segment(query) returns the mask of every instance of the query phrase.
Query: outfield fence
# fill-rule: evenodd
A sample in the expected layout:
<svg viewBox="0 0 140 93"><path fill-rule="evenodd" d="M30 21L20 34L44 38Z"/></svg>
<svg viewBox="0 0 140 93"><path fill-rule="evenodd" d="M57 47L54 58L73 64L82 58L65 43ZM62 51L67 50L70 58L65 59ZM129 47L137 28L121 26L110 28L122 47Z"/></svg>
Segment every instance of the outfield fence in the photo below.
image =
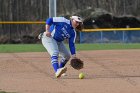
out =
<svg viewBox="0 0 140 93"><path fill-rule="evenodd" d="M80 32L80 43L140 43L140 28L103 28L101 29L83 29L83 32Z"/></svg>
<svg viewBox="0 0 140 93"><path fill-rule="evenodd" d="M84 43L140 43L140 28L105 28L97 29L93 28L95 29L83 29L83 31L79 33L78 34L77 42ZM7 40L10 43L18 43L16 42L23 43L36 43L36 38L40 32L45 30L45 21L11 21L2 21L4 22L0 22L0 43L5 43Z"/></svg>

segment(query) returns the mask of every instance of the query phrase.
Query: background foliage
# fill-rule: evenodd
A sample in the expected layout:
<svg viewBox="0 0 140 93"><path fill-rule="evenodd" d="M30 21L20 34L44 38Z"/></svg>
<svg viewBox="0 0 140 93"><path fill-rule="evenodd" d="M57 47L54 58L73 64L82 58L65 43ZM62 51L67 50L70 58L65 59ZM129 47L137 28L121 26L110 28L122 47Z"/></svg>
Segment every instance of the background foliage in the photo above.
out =
<svg viewBox="0 0 140 93"><path fill-rule="evenodd" d="M132 24L134 23L138 23L138 25L135 24L135 27L139 27L140 23L136 20L139 19L140 13L140 0L87 0L89 1L81 0L56 0L57 2L57 16L64 16L66 17L72 15L78 15L82 16L85 21L85 28L88 27L92 27L90 28L97 27L118 27L123 26L124 28L126 24L124 25L121 23L128 23L128 22ZM45 21L49 16L49 0L0 0L0 21ZM44 31L44 24L11 24L0 24L0 43L36 43L37 39L37 35L42 31ZM92 19L97 19L96 21L97 25L92 25ZM121 16L129 16L132 18L127 17L125 18L119 17ZM121 20L117 22L116 21L116 20ZM117 24L121 24L120 26Z"/></svg>

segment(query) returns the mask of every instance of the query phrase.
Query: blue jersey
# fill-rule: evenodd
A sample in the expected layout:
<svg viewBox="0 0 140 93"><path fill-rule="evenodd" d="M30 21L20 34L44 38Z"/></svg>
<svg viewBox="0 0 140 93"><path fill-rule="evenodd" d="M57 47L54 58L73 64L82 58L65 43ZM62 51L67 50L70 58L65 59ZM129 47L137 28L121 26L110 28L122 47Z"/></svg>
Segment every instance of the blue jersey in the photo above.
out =
<svg viewBox="0 0 140 93"><path fill-rule="evenodd" d="M49 18L46 20L46 24L50 25L50 30L48 31L50 31L52 36L56 41L60 42L65 40L66 39L70 40L69 41L69 45L70 51L72 55L75 54L75 43L74 45L76 37L76 32L72 26L71 21L63 17L52 17L54 18Z"/></svg>

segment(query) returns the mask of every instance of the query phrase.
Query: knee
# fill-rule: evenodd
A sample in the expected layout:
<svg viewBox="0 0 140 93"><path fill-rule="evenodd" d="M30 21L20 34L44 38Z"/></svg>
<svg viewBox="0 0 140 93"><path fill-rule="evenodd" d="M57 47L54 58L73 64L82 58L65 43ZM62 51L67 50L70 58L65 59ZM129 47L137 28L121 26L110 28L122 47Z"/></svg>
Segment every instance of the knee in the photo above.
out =
<svg viewBox="0 0 140 93"><path fill-rule="evenodd" d="M51 58L56 57L58 57L59 53L60 52L55 51L57 52L53 52L51 55Z"/></svg>

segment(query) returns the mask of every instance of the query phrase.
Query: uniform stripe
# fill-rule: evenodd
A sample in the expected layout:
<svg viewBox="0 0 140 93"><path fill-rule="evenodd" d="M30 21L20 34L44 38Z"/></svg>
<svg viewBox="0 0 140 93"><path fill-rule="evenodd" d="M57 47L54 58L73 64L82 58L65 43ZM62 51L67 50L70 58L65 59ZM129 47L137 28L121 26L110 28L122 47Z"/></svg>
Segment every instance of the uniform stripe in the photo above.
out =
<svg viewBox="0 0 140 93"><path fill-rule="evenodd" d="M58 61L58 56L53 56L52 55L51 60L52 65L53 63L57 63Z"/></svg>
<svg viewBox="0 0 140 93"><path fill-rule="evenodd" d="M74 44L76 39L76 34L77 36L75 29L74 32L75 34L73 42Z"/></svg>
<svg viewBox="0 0 140 93"><path fill-rule="evenodd" d="M52 38L53 37L55 33L55 28L51 33Z"/></svg>
<svg viewBox="0 0 140 93"><path fill-rule="evenodd" d="M51 61L52 64L58 63L58 61Z"/></svg>

